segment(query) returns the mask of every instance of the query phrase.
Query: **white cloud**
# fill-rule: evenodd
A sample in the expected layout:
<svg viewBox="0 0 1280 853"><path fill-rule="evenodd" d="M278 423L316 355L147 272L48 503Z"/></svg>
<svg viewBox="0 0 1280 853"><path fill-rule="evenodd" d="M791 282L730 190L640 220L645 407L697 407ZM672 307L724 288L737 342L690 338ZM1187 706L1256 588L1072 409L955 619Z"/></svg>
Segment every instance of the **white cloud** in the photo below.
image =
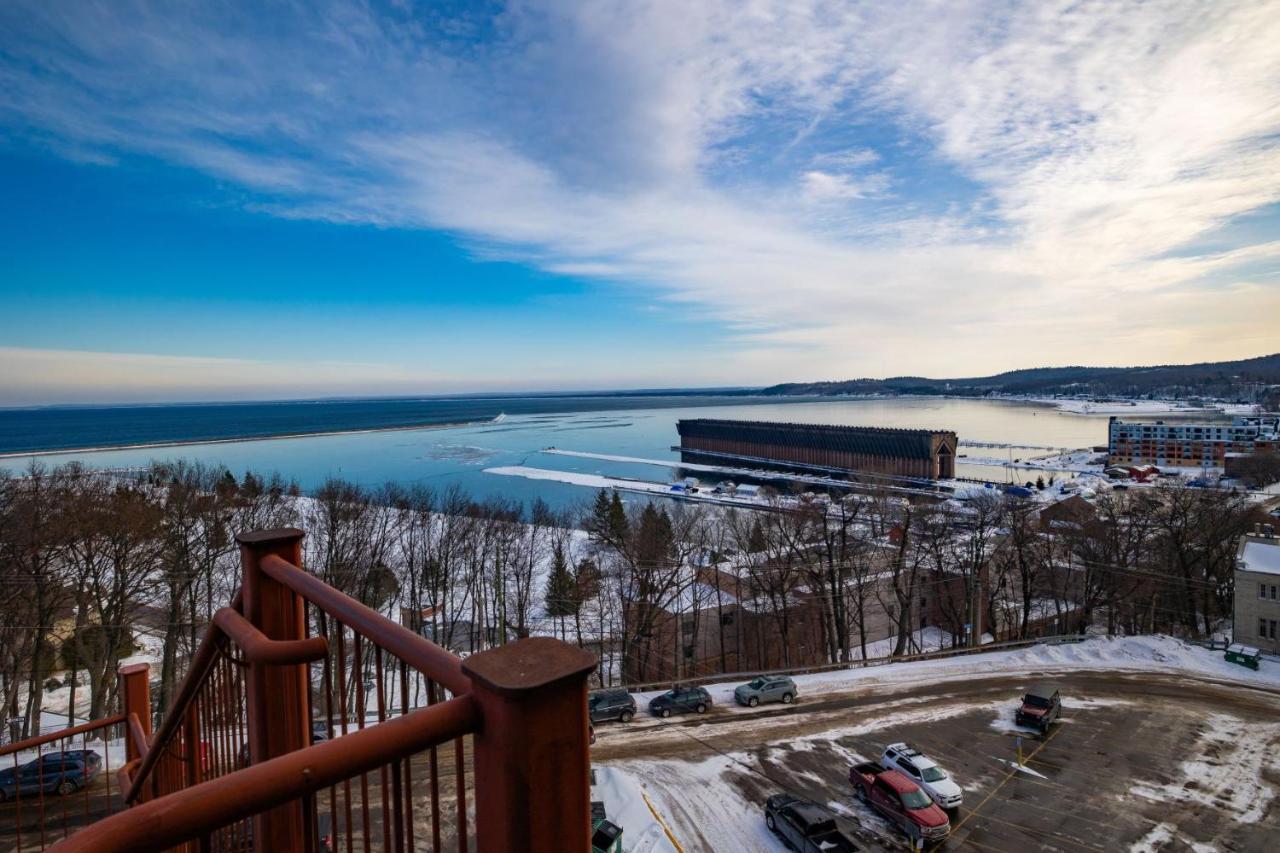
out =
<svg viewBox="0 0 1280 853"><path fill-rule="evenodd" d="M1110 2L843 4L815 3L520 3L490 21L415 21L337 2L250 30L202 6L170 13L143 5L58 12L49 4L15 3L1 14L0 115L87 157L138 151L197 168L262 193L255 205L280 215L449 230L481 252L635 287L725 321L737 336L725 381L889 372L972 373L1042 362L1148 362L1242 356L1276 348L1265 321L1280 309L1276 282L1239 271L1275 254L1274 246L1243 243L1208 255L1189 248L1239 216L1280 202L1280 16L1269 2ZM977 188L952 190L920 178L926 168Z"/></svg>

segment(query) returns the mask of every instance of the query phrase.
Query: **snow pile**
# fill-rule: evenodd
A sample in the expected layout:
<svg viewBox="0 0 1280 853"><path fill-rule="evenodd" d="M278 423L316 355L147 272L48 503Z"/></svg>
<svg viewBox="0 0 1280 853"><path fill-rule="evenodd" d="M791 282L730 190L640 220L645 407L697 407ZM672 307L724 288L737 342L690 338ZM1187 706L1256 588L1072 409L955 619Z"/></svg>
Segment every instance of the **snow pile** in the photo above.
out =
<svg viewBox="0 0 1280 853"><path fill-rule="evenodd" d="M1180 764L1185 780L1159 785L1138 784L1130 789L1132 793L1147 799L1167 803L1198 803L1224 809L1240 823L1257 823L1263 818L1276 791L1262 780L1280 771L1280 758L1267 750L1266 745L1280 736L1280 725L1249 724L1233 715L1217 714L1206 720L1192 757Z"/></svg>
<svg viewBox="0 0 1280 853"><path fill-rule="evenodd" d="M684 851L706 850L751 851L779 849L777 841L765 826L761 807L737 793L729 781L731 767L739 761L755 759L718 756L698 763L646 762L628 762L625 769L619 767L597 768L597 782L605 772L613 788L604 799L609 817L624 828L623 845L625 853L645 853L676 850L640 795L642 790L673 832L674 839ZM615 792L621 798L616 805L609 799ZM614 817L616 807L622 820Z"/></svg>
<svg viewBox="0 0 1280 853"><path fill-rule="evenodd" d="M676 849L670 842L666 831L645 801L643 792L644 784L618 768L596 766L594 770L595 783L592 789L592 800L604 801L607 818L615 824L623 828L623 849L629 853L675 853Z"/></svg>

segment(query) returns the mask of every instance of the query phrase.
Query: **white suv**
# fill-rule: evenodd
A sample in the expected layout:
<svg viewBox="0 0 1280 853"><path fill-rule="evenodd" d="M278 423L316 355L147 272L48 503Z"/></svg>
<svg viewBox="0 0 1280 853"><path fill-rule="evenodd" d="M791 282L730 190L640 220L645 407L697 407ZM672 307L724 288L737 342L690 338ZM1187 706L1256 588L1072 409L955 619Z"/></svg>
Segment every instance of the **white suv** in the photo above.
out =
<svg viewBox="0 0 1280 853"><path fill-rule="evenodd" d="M903 773L925 791L938 806L948 810L957 808L962 804L963 791L947 773L933 761L904 743L896 743L886 747L881 758L881 765L887 769L896 769Z"/></svg>

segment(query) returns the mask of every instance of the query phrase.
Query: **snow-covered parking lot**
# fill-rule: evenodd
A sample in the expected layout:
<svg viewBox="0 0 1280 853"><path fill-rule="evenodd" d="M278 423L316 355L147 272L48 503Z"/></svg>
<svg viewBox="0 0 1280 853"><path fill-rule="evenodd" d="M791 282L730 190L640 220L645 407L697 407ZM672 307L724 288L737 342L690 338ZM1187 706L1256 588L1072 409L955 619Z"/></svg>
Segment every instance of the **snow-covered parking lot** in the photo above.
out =
<svg viewBox="0 0 1280 853"><path fill-rule="evenodd" d="M764 827L762 804L771 793L787 792L823 803L839 817L845 830L869 849L900 849L903 836L854 799L846 774L852 762L876 758L885 744L904 739L938 760L965 788L965 804L953 818L953 834L945 849L1012 851L1037 850L1273 850L1280 825L1280 664L1269 663L1257 674L1220 660L1222 655L1165 638L1137 638L1022 650L956 659L800 677L802 701L794 707L773 706L750 710L720 704L710 713L660 721L643 714L629 725L600 725L593 758L601 784L596 793L626 828L627 851L784 850ZM1063 720L1044 737L1014 727L1012 714L1024 686L1043 679L1059 685L1064 699ZM1022 737L1029 773L1012 768L1017 737ZM731 684L710 688L716 703L730 702Z"/></svg>

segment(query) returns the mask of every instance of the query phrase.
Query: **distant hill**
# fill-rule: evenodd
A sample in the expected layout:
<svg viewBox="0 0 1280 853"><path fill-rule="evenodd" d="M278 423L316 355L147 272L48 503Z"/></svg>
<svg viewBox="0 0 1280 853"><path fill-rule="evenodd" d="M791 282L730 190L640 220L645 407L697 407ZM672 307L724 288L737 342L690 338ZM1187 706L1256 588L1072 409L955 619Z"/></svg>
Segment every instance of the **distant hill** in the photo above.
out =
<svg viewBox="0 0 1280 853"><path fill-rule="evenodd" d="M1203 397L1244 402L1257 402L1276 395L1276 386L1280 386L1280 353L1240 361L1143 367L1060 367L1021 369L986 377L943 379L904 376L885 379L862 379L779 384L760 392L767 395L848 395L891 394L981 396L989 394L1113 396L1174 398Z"/></svg>

